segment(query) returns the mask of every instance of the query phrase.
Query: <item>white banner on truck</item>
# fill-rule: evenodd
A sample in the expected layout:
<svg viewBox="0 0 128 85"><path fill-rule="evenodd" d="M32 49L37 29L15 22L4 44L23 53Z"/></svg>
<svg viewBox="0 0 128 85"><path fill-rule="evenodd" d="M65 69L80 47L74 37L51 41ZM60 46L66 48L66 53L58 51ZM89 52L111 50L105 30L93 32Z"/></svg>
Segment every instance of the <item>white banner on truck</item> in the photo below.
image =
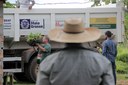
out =
<svg viewBox="0 0 128 85"><path fill-rule="evenodd" d="M12 27L12 20L10 19L4 19L4 23L3 21L4 25L4 29L11 29Z"/></svg>
<svg viewBox="0 0 128 85"><path fill-rule="evenodd" d="M39 28L43 28L44 30L45 26L45 20L43 19L20 19L20 29L28 29Z"/></svg>

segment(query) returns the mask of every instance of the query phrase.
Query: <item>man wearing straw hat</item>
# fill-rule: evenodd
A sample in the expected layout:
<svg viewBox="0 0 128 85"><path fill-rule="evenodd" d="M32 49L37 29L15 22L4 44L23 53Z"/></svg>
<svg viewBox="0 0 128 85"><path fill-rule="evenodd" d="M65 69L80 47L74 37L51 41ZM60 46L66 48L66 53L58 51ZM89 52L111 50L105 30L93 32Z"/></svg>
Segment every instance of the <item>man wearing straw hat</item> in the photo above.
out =
<svg viewBox="0 0 128 85"><path fill-rule="evenodd" d="M114 82L114 80L112 72L111 63L105 57L98 53L90 49L83 47L82 44L83 43L95 41L100 38L101 34L99 30L94 28L86 28L86 30L83 26L83 22L81 18L73 18L65 20L64 27L63 29L56 28L51 30L48 35L50 39L51 40L56 42L65 43L66 43L66 47L63 49L57 52L50 55L46 58L44 60L40 65L39 70L37 77L36 85L115 85Z"/></svg>

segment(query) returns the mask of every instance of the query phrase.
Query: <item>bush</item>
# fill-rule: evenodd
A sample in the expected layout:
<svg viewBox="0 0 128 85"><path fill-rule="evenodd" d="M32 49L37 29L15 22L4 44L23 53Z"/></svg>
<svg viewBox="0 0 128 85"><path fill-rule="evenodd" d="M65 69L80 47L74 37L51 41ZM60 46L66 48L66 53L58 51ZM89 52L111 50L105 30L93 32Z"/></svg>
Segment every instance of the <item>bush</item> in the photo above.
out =
<svg viewBox="0 0 128 85"><path fill-rule="evenodd" d="M120 61L127 63L128 63L128 48L123 45L119 45L118 48L117 60Z"/></svg>
<svg viewBox="0 0 128 85"><path fill-rule="evenodd" d="M127 63L125 63L121 61L116 61L116 67L117 65L116 69L118 73L124 73L122 74L127 73L128 73L128 67Z"/></svg>
<svg viewBox="0 0 128 85"><path fill-rule="evenodd" d="M36 43L41 43L41 39L42 37L41 33L37 33L33 34L35 33L30 33L27 37L27 43L31 46L36 46Z"/></svg>
<svg viewBox="0 0 128 85"><path fill-rule="evenodd" d="M128 53L122 53L117 56L117 60L127 63L128 63Z"/></svg>
<svg viewBox="0 0 128 85"><path fill-rule="evenodd" d="M118 52L116 60L116 69L118 73L128 73L128 49L126 45L124 44L119 44L117 50L118 48Z"/></svg>
<svg viewBox="0 0 128 85"><path fill-rule="evenodd" d="M35 33L30 33L27 37L27 42L40 39L42 37L41 34L42 33L37 33L33 34Z"/></svg>

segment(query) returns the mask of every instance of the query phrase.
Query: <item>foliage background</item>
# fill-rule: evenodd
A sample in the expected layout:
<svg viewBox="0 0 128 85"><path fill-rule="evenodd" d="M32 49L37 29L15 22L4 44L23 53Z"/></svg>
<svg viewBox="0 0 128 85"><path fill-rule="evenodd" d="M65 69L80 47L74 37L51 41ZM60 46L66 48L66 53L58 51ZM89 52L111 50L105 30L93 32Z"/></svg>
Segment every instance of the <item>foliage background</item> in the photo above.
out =
<svg viewBox="0 0 128 85"><path fill-rule="evenodd" d="M128 14L126 11L125 13L125 17L124 15L125 21L124 22L125 32L125 36L124 37L125 41L122 43L118 45L118 54L116 60L116 64L117 68L116 69L118 73L124 74L128 74ZM128 3L128 0L126 0L127 1Z"/></svg>
<svg viewBox="0 0 128 85"><path fill-rule="evenodd" d="M16 5L6 1L5 5L4 3L3 6L5 8L15 8L16 6Z"/></svg>
<svg viewBox="0 0 128 85"><path fill-rule="evenodd" d="M119 44L118 47L118 54L116 60L116 68L117 72L123 74L127 74L128 72L128 50L127 45L126 47L124 43L121 44Z"/></svg>

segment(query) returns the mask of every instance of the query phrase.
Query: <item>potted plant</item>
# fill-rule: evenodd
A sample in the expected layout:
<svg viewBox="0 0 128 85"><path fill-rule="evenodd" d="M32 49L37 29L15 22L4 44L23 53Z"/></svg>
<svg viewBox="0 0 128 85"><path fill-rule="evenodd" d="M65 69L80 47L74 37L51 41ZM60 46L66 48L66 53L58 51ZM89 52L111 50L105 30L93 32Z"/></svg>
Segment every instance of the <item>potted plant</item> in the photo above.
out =
<svg viewBox="0 0 128 85"><path fill-rule="evenodd" d="M42 37L41 33L37 33L33 34L35 33L30 33L27 37L27 43L31 46L36 46L36 43L41 43L41 39Z"/></svg>

